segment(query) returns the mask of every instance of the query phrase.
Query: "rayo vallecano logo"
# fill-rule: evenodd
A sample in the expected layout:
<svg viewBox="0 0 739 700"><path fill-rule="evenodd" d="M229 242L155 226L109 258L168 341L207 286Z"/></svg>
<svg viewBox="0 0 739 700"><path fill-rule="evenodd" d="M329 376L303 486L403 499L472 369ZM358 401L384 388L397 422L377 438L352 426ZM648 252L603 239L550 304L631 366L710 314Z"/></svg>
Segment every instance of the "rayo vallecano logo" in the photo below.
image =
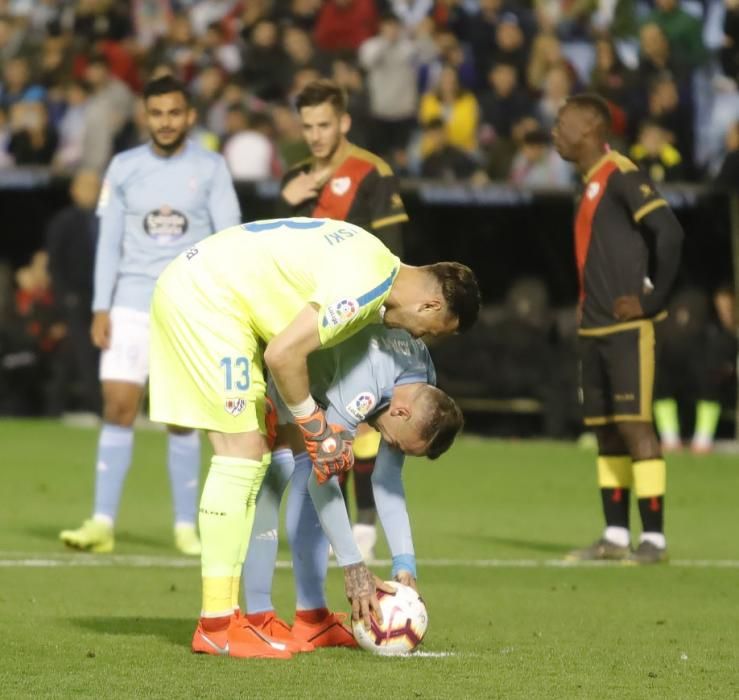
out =
<svg viewBox="0 0 739 700"><path fill-rule="evenodd" d="M346 407L347 411L356 419L360 421L365 420L367 416L375 406L377 402L375 396L370 392L362 392L352 399Z"/></svg>
<svg viewBox="0 0 739 700"><path fill-rule="evenodd" d="M154 210L145 215L143 225L145 231L159 242L166 243L178 238L182 236L187 231L188 225L188 220L185 215L167 205L163 205L158 209Z"/></svg>
<svg viewBox="0 0 739 700"><path fill-rule="evenodd" d="M227 413L233 416L236 416L242 413L246 405L246 400L242 398L230 398L225 400L224 407Z"/></svg>
<svg viewBox="0 0 739 700"><path fill-rule="evenodd" d="M591 200L595 198L599 194L600 190L600 183L596 182L592 182L587 186L586 193L587 198Z"/></svg>
<svg viewBox="0 0 739 700"><path fill-rule="evenodd" d="M346 322L356 316L359 310L359 304L356 299L346 298L328 306L325 313L325 318L328 325L338 325Z"/></svg>
<svg viewBox="0 0 739 700"><path fill-rule="evenodd" d="M343 177L337 177L332 179L330 183L330 187L332 192L337 196L341 196L347 193L351 186L351 178L347 176Z"/></svg>

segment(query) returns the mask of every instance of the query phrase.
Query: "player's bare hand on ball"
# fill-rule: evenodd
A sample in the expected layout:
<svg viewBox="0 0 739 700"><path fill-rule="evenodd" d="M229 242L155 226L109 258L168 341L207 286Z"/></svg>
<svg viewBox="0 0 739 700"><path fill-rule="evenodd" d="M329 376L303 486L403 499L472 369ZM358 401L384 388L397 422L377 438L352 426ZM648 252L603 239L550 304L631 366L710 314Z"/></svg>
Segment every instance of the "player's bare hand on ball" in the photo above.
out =
<svg viewBox="0 0 739 700"><path fill-rule="evenodd" d="M99 349L104 350L110 348L111 330L111 326L110 315L108 311L98 311L94 313L91 329L91 338L94 345Z"/></svg>
<svg viewBox="0 0 739 700"><path fill-rule="evenodd" d="M615 318L619 321L628 321L643 318L644 314L639 297L634 295L632 296L626 296L618 297L614 303L613 313Z"/></svg>
<svg viewBox="0 0 739 700"><path fill-rule="evenodd" d="M352 621L362 620L365 629L369 630L371 626L371 615L374 614L378 622L382 623L382 614L376 594L378 588L390 593L394 592L388 585L372 574L363 561L344 568L345 587L347 598L350 603L352 612Z"/></svg>
<svg viewBox="0 0 739 700"><path fill-rule="evenodd" d="M410 571L401 570L394 576L394 580L401 584L406 585L412 588L413 590L418 591L416 579Z"/></svg>

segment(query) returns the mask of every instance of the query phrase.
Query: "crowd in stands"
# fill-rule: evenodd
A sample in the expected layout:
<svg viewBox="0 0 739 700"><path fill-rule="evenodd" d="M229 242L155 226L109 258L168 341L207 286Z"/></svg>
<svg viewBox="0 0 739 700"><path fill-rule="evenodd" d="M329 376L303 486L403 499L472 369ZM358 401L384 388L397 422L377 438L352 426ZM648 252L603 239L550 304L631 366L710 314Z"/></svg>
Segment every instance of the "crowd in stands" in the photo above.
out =
<svg viewBox="0 0 739 700"><path fill-rule="evenodd" d="M94 206L102 175L112 155L148 140L141 91L146 81L169 72L188 84L199 119L192 136L209 148L223 153L236 180L274 179L308 155L293 102L304 85L321 76L333 77L348 93L352 141L385 157L399 175L478 184L503 181L519 187L560 187L572 185L574 172L553 150L549 133L564 98L578 91L593 90L609 100L613 124L613 146L630 156L658 182L714 181L727 188L739 188L739 0L246 0L0 0L0 170L39 165L72 177L71 204L48 224L45 250L17 272L0 266L0 413L56 414L65 409L100 410L94 351L74 347L69 329L89 323L90 277L96 233ZM481 367L490 367L485 394L504 399L528 395L541 402L546 434L562 437L579 424L575 397L566 393L574 384L574 334L543 312L533 317L517 315L517 298L542 292L525 285L466 337L467 348L479 344L480 363L471 363L473 393L480 390ZM455 386L468 378L453 375L441 349L438 358L440 374ZM63 257L71 242L77 253L73 260ZM39 366L50 380L39 384Z"/></svg>
<svg viewBox="0 0 739 700"><path fill-rule="evenodd" d="M353 123L350 139L386 157L400 174L445 179L500 180L523 186L555 187L571 184L573 171L554 154L548 135L562 101L575 91L594 90L609 100L614 124L614 144L651 173L656 181L705 180L722 172L722 182L737 185L736 168L721 168L727 152L737 153L736 124L739 119L739 1L731 0L278 0L0 0L0 167L44 165L66 173L83 167L102 171L113 154L146 139L139 96L144 81L168 71L188 83L199 115L198 139L224 153L237 179L255 180L276 177L306 153L292 101L303 85L320 75L331 76L347 90Z"/></svg>

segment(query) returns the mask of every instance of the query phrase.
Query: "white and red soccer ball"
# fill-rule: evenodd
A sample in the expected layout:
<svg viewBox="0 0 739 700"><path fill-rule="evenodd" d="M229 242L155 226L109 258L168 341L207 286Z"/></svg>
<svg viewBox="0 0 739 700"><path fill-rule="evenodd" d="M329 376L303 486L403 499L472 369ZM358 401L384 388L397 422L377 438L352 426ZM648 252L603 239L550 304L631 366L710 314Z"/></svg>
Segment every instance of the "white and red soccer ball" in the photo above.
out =
<svg viewBox="0 0 739 700"><path fill-rule="evenodd" d="M360 647L375 654L390 656L410 653L422 642L428 626L428 615L425 604L417 592L410 587L391 580L388 584L396 589L395 595L378 590L377 594L383 617L383 623L379 624L373 615L370 630L366 630L361 621L353 623L353 633Z"/></svg>

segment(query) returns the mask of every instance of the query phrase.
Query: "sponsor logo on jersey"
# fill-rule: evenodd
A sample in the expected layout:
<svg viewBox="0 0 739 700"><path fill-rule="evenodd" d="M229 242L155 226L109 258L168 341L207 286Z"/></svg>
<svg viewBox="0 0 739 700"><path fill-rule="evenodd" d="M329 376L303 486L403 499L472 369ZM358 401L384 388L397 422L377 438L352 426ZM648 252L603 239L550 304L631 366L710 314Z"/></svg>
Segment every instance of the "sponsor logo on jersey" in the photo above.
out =
<svg viewBox="0 0 739 700"><path fill-rule="evenodd" d="M363 421L375 406L377 402L376 397L370 392L362 392L352 399L346 407L349 414L359 421Z"/></svg>
<svg viewBox="0 0 739 700"><path fill-rule="evenodd" d="M359 302L355 299L347 298L330 305L326 309L325 315L328 325L335 326L347 322L357 315L359 308Z"/></svg>
<svg viewBox="0 0 739 700"><path fill-rule="evenodd" d="M342 196L348 192L351 186L351 178L347 176L342 177L338 177L331 179L330 186L332 193L338 196Z"/></svg>
<svg viewBox="0 0 739 700"><path fill-rule="evenodd" d="M167 243L177 239L184 235L188 227L188 220L185 215L167 205L163 205L158 209L152 211L146 214L143 221L143 226L146 233L156 239L158 242Z"/></svg>
<svg viewBox="0 0 739 700"><path fill-rule="evenodd" d="M595 198L599 194L601 185L597 182L593 182L588 185L586 190L586 194L587 198L591 200Z"/></svg>
<svg viewBox="0 0 739 700"><path fill-rule="evenodd" d="M392 354L401 354L405 356L410 357L412 354L414 347L418 350L418 342L410 337L402 338L395 336L385 336L380 339L383 349Z"/></svg>
<svg viewBox="0 0 739 700"><path fill-rule="evenodd" d="M224 406L226 412L233 416L237 416L242 413L246 406L246 400L242 398L230 398L226 400Z"/></svg>

